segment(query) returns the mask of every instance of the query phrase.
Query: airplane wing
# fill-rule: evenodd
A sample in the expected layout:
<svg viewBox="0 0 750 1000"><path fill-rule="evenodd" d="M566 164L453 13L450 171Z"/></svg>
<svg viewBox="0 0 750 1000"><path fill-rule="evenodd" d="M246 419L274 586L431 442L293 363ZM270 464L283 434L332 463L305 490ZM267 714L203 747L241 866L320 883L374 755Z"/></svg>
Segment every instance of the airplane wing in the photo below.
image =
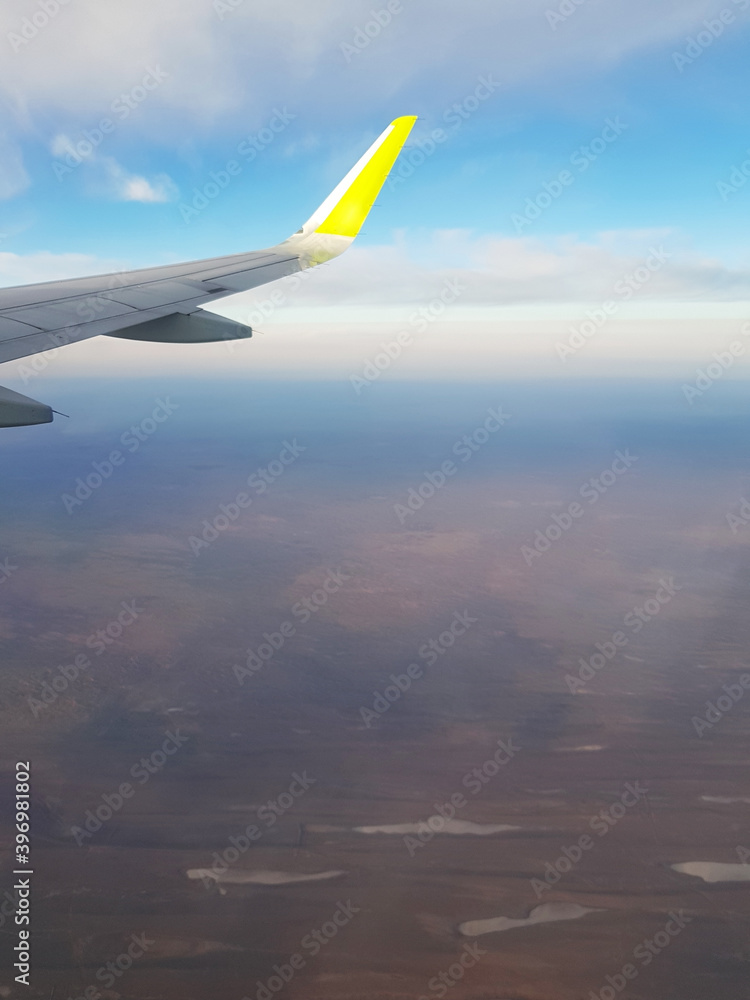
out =
<svg viewBox="0 0 750 1000"><path fill-rule="evenodd" d="M333 259L352 245L415 123L417 116L405 116L394 120L299 231L280 244L263 250L192 262L91 277L0 289L0 363L16 360L100 335L169 343L201 343L249 337L253 331L205 309L213 301L270 282ZM49 407L0 386L0 427L51 422L54 413Z"/></svg>

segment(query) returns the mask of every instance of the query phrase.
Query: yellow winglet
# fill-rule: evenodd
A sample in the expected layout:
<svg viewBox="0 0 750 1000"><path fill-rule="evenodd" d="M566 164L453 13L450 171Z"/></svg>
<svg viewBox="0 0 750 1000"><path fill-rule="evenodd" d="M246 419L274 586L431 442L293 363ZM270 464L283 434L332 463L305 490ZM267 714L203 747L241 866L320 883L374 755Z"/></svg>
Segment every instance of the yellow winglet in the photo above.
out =
<svg viewBox="0 0 750 1000"><path fill-rule="evenodd" d="M327 213L313 231L317 233L353 238L357 236L417 120L417 116L405 116L397 119L386 129L318 211L311 221L317 222L321 214Z"/></svg>

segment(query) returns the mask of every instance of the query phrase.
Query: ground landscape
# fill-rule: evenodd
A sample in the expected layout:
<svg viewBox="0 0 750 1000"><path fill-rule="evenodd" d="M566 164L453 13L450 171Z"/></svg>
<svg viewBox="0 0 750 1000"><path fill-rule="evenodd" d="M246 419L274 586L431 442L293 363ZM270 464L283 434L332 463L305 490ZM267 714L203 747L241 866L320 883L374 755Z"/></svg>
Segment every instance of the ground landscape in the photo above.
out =
<svg viewBox="0 0 750 1000"><path fill-rule="evenodd" d="M348 387L173 383L176 415L68 512L65 501L166 390L126 379L101 424L14 432L3 440L0 739L2 743L2 997L104 1000L416 1000L421 997L463 1000L741 1000L750 996L750 764L748 621L750 545L745 401L729 391L699 411L689 409L676 385L627 383L583 397L574 386L374 386L362 401ZM13 983L13 764L31 762L33 887L32 986ZM90 391L82 382L67 404L86 414ZM497 406L509 420L476 436Z"/></svg>

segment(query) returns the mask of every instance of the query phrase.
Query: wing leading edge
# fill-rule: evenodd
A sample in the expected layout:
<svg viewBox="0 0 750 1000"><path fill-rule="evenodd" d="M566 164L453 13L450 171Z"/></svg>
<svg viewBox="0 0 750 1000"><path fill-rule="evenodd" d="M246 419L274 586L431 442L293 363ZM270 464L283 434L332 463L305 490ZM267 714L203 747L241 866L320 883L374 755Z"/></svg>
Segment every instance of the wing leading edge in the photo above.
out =
<svg viewBox="0 0 750 1000"><path fill-rule="evenodd" d="M100 276L0 289L0 363L16 360L99 335L169 343L211 342L252 336L252 330L210 312L203 308L214 300L236 294L334 259L346 250L356 238L416 122L416 116L404 116L393 121L299 231L277 246L254 252ZM52 421L52 409L11 391L0 389L0 428Z"/></svg>

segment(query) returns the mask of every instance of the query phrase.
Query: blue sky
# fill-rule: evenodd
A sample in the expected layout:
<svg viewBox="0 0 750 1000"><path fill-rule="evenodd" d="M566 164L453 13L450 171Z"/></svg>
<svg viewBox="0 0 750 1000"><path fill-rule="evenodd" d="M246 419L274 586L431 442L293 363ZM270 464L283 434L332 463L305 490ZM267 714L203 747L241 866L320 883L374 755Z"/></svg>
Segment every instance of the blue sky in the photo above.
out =
<svg viewBox="0 0 750 1000"><path fill-rule="evenodd" d="M671 257L630 305L633 320L693 320L741 318L750 295L750 256L747 235L750 183L717 189L750 154L746 106L750 0L627 0L455 2L327 0L311 6L298 0L135 1L119 9L89 0L46 0L49 16L35 0L25 0L0 14L2 117L0 124L0 282L7 285L235 252L268 245L296 230L388 122L400 113L421 115L401 169L408 175L388 185L351 256L329 268L271 318L281 328L343 321L380 327L432 296L449 274L466 277L468 291L454 312L454 321L503 322L511 318L547 320L556 306L561 323L609 297L617 279L663 244ZM198 212L189 212L193 198L234 159L240 172ZM85 138L96 140L77 165L68 155Z"/></svg>

